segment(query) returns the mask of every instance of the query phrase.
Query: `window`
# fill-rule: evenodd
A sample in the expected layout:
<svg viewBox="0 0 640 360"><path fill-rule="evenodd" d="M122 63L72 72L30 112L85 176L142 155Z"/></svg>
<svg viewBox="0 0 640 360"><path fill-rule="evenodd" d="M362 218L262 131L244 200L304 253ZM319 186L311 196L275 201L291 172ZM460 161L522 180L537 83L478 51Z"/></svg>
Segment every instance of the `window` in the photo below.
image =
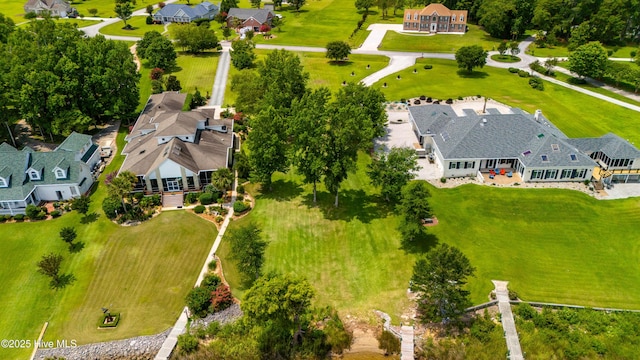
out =
<svg viewBox="0 0 640 360"><path fill-rule="evenodd" d="M541 158L543 162L548 162L549 160L547 155L541 155Z"/></svg>
<svg viewBox="0 0 640 360"><path fill-rule="evenodd" d="M465 162L464 165L464 169L473 168L475 168L475 162Z"/></svg>
<svg viewBox="0 0 640 360"><path fill-rule="evenodd" d="M454 14L452 17L452 21L456 21L456 17Z"/></svg>
<svg viewBox="0 0 640 360"><path fill-rule="evenodd" d="M407 14L407 20L411 20L411 14Z"/></svg>
<svg viewBox="0 0 640 360"><path fill-rule="evenodd" d="M58 179L62 179L66 177L64 170L60 169L56 169L55 174L56 178Z"/></svg>
<svg viewBox="0 0 640 360"><path fill-rule="evenodd" d="M40 176L38 172L34 170L31 170L29 173L30 179L33 180L40 180Z"/></svg>
<svg viewBox="0 0 640 360"><path fill-rule="evenodd" d="M577 155L575 154L571 154L569 155L572 162L573 160L574 162L578 161Z"/></svg>
<svg viewBox="0 0 640 360"><path fill-rule="evenodd" d="M459 169L460 167L460 162L450 162L449 167L449 169Z"/></svg>
<svg viewBox="0 0 640 360"><path fill-rule="evenodd" d="M418 20L418 15L417 12L414 16L414 20Z"/></svg>
<svg viewBox="0 0 640 360"><path fill-rule="evenodd" d="M570 169L564 169L563 171L562 169L561 177L559 178L563 179L570 178L571 176L572 170Z"/></svg>
<svg viewBox="0 0 640 360"><path fill-rule="evenodd" d="M531 150L527 150L522 153L524 156L527 156L531 154L532 153Z"/></svg>
<svg viewBox="0 0 640 360"><path fill-rule="evenodd" d="M545 172L544 179L555 179L557 174L557 170L553 169L551 170L546 170Z"/></svg>
<svg viewBox="0 0 640 360"><path fill-rule="evenodd" d="M0 187L7 187L7 182L3 179L5 178L0 178Z"/></svg>
<svg viewBox="0 0 640 360"><path fill-rule="evenodd" d="M461 21L464 21L464 16L462 15L460 15L459 20L459 21L463 22Z"/></svg>
<svg viewBox="0 0 640 360"><path fill-rule="evenodd" d="M542 179L544 171L542 170L532 170L531 177L531 179Z"/></svg>
<svg viewBox="0 0 640 360"><path fill-rule="evenodd" d="M559 147L559 145L557 144L551 144L552 151L557 152L560 150Z"/></svg>

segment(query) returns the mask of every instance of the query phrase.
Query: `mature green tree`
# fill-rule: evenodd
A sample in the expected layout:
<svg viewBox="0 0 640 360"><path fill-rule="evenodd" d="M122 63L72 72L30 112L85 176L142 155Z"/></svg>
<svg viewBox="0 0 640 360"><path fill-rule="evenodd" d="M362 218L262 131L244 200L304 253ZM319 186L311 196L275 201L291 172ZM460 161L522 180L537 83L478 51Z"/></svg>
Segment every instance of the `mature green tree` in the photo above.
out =
<svg viewBox="0 0 640 360"><path fill-rule="evenodd" d="M613 61L608 61L604 74L614 80L617 86L619 86L621 81L629 80L632 75L632 69L629 64L625 64Z"/></svg>
<svg viewBox="0 0 640 360"><path fill-rule="evenodd" d="M348 83L347 85L340 88L338 98L342 101L350 103L362 109L366 117L366 122L362 124L364 137L363 142L364 150L368 149L372 145L371 141L376 137L380 137L386 134L386 125L388 118L385 109L385 105L386 99L382 91L373 87L366 86L362 83Z"/></svg>
<svg viewBox="0 0 640 360"><path fill-rule="evenodd" d="M73 199L72 202L71 206L73 210L75 210L84 215L88 212L91 201L90 197L85 195L81 195L81 196Z"/></svg>
<svg viewBox="0 0 640 360"><path fill-rule="evenodd" d="M459 68L464 69L468 72L472 72L474 68L478 67L482 68L486 64L487 52L479 45L471 45L462 47L456 51L455 58L457 62Z"/></svg>
<svg viewBox="0 0 640 360"><path fill-rule="evenodd" d="M593 37L593 29L591 25L587 20L571 30L571 36L569 40L569 44L568 49L573 52L577 47L587 44Z"/></svg>
<svg viewBox="0 0 640 360"><path fill-rule="evenodd" d="M125 202L125 198L129 197L134 188L137 181L137 177L133 173L129 171L125 171L120 173L108 184L107 189L108 194L112 197L121 199L123 209L127 212L127 207Z"/></svg>
<svg viewBox="0 0 640 360"><path fill-rule="evenodd" d="M127 20L130 19L133 12L133 4L135 4L135 1L129 0L115 0L116 6L115 4L114 12L116 13L117 17L124 21L125 27L127 27Z"/></svg>
<svg viewBox="0 0 640 360"><path fill-rule="evenodd" d="M507 41L501 41L498 47L497 46L497 51L498 51L500 55L505 55L508 49L508 46Z"/></svg>
<svg viewBox="0 0 640 360"><path fill-rule="evenodd" d="M227 26L223 26L222 29L224 39L226 40L231 36L232 32L231 28L230 28Z"/></svg>
<svg viewBox="0 0 640 360"><path fill-rule="evenodd" d="M77 233L75 228L71 227L63 227L60 231L60 235L61 239L70 245L74 242L73 241L77 238Z"/></svg>
<svg viewBox="0 0 640 360"><path fill-rule="evenodd" d="M314 296L314 292L310 284L304 279L294 275L285 276L274 274L267 274L257 280L251 288L245 293L241 307L245 315L245 320L265 328L261 336L281 334L275 337L285 341L272 342L268 341L263 341L267 346L270 342L272 348L277 344L282 346L272 358L288 358L291 351L291 346L299 345L304 339L305 332L311 312L311 301Z"/></svg>
<svg viewBox="0 0 640 360"><path fill-rule="evenodd" d="M306 4L306 0L289 0L289 4L293 6L295 9L297 13L301 7Z"/></svg>
<svg viewBox="0 0 640 360"><path fill-rule="evenodd" d="M463 288L468 277L473 276L475 269L470 263L468 259L458 248L442 243L427 253L425 257L417 260L413 270L412 283L411 289L418 293L418 308L424 322L455 321L463 315L466 308L471 305L468 291Z"/></svg>
<svg viewBox="0 0 640 360"><path fill-rule="evenodd" d="M232 48L230 52L231 60L234 67L239 70L250 68L254 66L254 62L256 58L254 51L255 45L252 41L248 40L238 40L232 42Z"/></svg>
<svg viewBox="0 0 640 360"><path fill-rule="evenodd" d="M251 6L255 8L258 8L259 9L261 5L261 0L250 0Z"/></svg>
<svg viewBox="0 0 640 360"><path fill-rule="evenodd" d="M8 41L9 37L11 34L15 29L15 24L13 20L11 18L7 17L0 13L0 43L5 43Z"/></svg>
<svg viewBox="0 0 640 360"><path fill-rule="evenodd" d="M271 191L271 179L273 174L277 171L286 172L288 168L287 153L287 146L286 129L283 117L278 111L270 105L250 121L251 130L248 136L248 144L250 152L250 162L252 170L252 176L261 183L264 190Z"/></svg>
<svg viewBox="0 0 640 360"><path fill-rule="evenodd" d="M590 18L589 22L593 28L593 34L595 37L588 40L597 40L606 43L611 44L623 42L627 36L628 24L632 21L638 21L638 19L633 19L629 16L633 10L628 6L632 1L622 0L606 0L601 3L597 13ZM640 6L640 3L636 1L635 7Z"/></svg>
<svg viewBox="0 0 640 360"><path fill-rule="evenodd" d="M517 56L520 52L519 44L517 41L513 41L509 43L509 50L512 56Z"/></svg>
<svg viewBox="0 0 640 360"><path fill-rule="evenodd" d="M640 89L640 68L634 68L636 69L632 69L630 74L629 75L629 80L632 85L633 83L634 88L635 88L634 92L637 93Z"/></svg>
<svg viewBox="0 0 640 360"><path fill-rule="evenodd" d="M260 111L260 101L264 92L259 83L259 78L256 72L248 69L244 69L237 74L232 75L231 80L231 90L237 94L235 105L236 112L237 111L249 114L254 114Z"/></svg>
<svg viewBox="0 0 640 360"><path fill-rule="evenodd" d="M231 247L233 260L235 261L239 270L242 274L244 282L250 285L261 276L264 262L264 254L268 243L263 238L260 230L253 222L248 225L232 230L229 235L229 239Z"/></svg>
<svg viewBox="0 0 640 360"><path fill-rule="evenodd" d="M237 8L238 6L238 0L222 0L220 4L220 13L228 13L231 8Z"/></svg>
<svg viewBox="0 0 640 360"><path fill-rule="evenodd" d="M174 38L179 46L191 53L199 53L210 49L214 49L218 47L219 43L214 31L204 26L199 26L194 23L189 24L189 25L177 27L174 31Z"/></svg>
<svg viewBox="0 0 640 360"><path fill-rule="evenodd" d="M368 166L368 174L373 185L381 188L381 193L387 201L394 201L400 198L402 189L408 182L416 177L416 173L420 168L417 162L417 155L414 149L410 148L399 148L393 147L388 154L383 151L379 151Z"/></svg>
<svg viewBox="0 0 640 360"><path fill-rule="evenodd" d="M355 0L355 7L359 10L365 10L365 13L368 14L370 8L376 5L376 0Z"/></svg>
<svg viewBox="0 0 640 360"><path fill-rule="evenodd" d="M396 16L396 14L397 10L401 10L404 9L405 5L405 0L394 0L392 1L393 9L393 15Z"/></svg>
<svg viewBox="0 0 640 360"><path fill-rule="evenodd" d="M299 58L295 53L284 50L275 50L267 55L265 59L258 64L259 86L263 91L261 108L266 108L270 106L279 111L284 110L282 115L286 116L293 100L298 99L306 92L306 85L309 77L308 73L304 71Z"/></svg>
<svg viewBox="0 0 640 360"><path fill-rule="evenodd" d="M328 88L322 87L307 93L299 100L294 100L289 121L289 137L291 144L290 158L298 173L303 175L305 182L313 184L313 201L315 205L317 197L316 186L323 176L326 167L325 160L326 144L325 140L329 129L326 125L327 117L327 107L332 95Z"/></svg>
<svg viewBox="0 0 640 360"><path fill-rule="evenodd" d="M423 180L413 180L406 184L401 191L402 197L397 207L397 211L401 219L398 229L402 235L404 241L412 241L418 239L424 235L426 231L423 225L423 219L431 217L431 209L429 203L430 193L427 182Z"/></svg>
<svg viewBox="0 0 640 360"><path fill-rule="evenodd" d="M211 176L211 184L217 189L223 192L231 189L234 181L234 173L230 169L225 167L217 170Z"/></svg>
<svg viewBox="0 0 640 360"><path fill-rule="evenodd" d="M172 75L168 76L165 83L165 87L166 91L174 91L178 92L178 91L182 90L181 84L180 82L175 75Z"/></svg>
<svg viewBox="0 0 640 360"><path fill-rule="evenodd" d="M153 5L150 4L146 6L145 11L150 15L152 15L154 10L154 9Z"/></svg>
<svg viewBox="0 0 640 360"><path fill-rule="evenodd" d="M147 59L147 50L152 42L158 38L164 37L161 33L157 31L149 31L144 34L143 38L136 43L136 52L138 56L142 59Z"/></svg>
<svg viewBox="0 0 640 360"><path fill-rule="evenodd" d="M271 21L271 24L272 28L276 28L278 32L281 32L282 27L284 24L284 18L278 17L273 17Z"/></svg>
<svg viewBox="0 0 640 360"><path fill-rule="evenodd" d="M44 255L41 259L37 264L38 268L38 272L42 274L51 278L50 285L53 288L58 288L61 284L61 277L59 273L63 259L62 255L58 254L51 253L47 255Z"/></svg>
<svg viewBox="0 0 640 360"><path fill-rule="evenodd" d="M388 8L392 6L395 0L375 0L377 1L377 5L381 12L383 19L385 19L388 15Z"/></svg>
<svg viewBox="0 0 640 360"><path fill-rule="evenodd" d="M145 57L147 60L149 66L153 68L160 68L167 71L170 71L175 68L177 57L173 43L167 38L163 36L155 37L148 46L145 51Z"/></svg>
<svg viewBox="0 0 640 360"><path fill-rule="evenodd" d="M190 109L194 109L198 107L203 106L207 103L207 98L201 95L201 94L197 87L196 87L190 101Z"/></svg>
<svg viewBox="0 0 640 360"><path fill-rule="evenodd" d="M345 61L351 52L351 48L349 44L343 41L331 41L326 46L327 51L325 57L331 59L335 61Z"/></svg>
<svg viewBox="0 0 640 360"><path fill-rule="evenodd" d="M569 60L569 70L576 73L582 77L601 78L605 71L608 61L607 50L598 42L591 42L577 48L574 52L570 53L568 60Z"/></svg>

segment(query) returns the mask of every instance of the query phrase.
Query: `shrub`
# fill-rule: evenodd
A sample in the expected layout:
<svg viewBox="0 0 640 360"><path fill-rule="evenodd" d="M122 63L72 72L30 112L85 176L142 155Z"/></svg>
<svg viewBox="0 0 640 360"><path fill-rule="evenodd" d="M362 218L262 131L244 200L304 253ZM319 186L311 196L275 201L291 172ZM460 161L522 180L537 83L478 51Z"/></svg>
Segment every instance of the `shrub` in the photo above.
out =
<svg viewBox="0 0 640 360"><path fill-rule="evenodd" d="M7 221L7 219L4 215L0 215L0 223L3 223Z"/></svg>
<svg viewBox="0 0 640 360"><path fill-rule="evenodd" d="M5 218L4 219L3 221L11 221L13 217L10 215L3 215L5 216L0 216L1 217Z"/></svg>
<svg viewBox="0 0 640 360"><path fill-rule="evenodd" d="M108 197L103 200L102 204L102 208L106 216L110 219L115 219L118 213L121 214L123 213L122 205L120 199L115 197Z"/></svg>
<svg viewBox="0 0 640 360"><path fill-rule="evenodd" d="M378 339L379 343L379 348L385 351L385 355L396 354L400 353L401 346L400 341L395 335L388 331L384 330Z"/></svg>
<svg viewBox="0 0 640 360"><path fill-rule="evenodd" d="M514 73L514 74L519 72L520 70L518 68L510 67L509 66L508 70L510 73Z"/></svg>
<svg viewBox="0 0 640 360"><path fill-rule="evenodd" d="M29 219L36 220L40 220L44 218L44 214L41 208L35 205L31 204L30 204L25 208L26 215Z"/></svg>
<svg viewBox="0 0 640 360"><path fill-rule="evenodd" d="M444 177L443 177L440 179L441 183L446 183L447 179Z"/></svg>
<svg viewBox="0 0 640 360"><path fill-rule="evenodd" d="M245 203L241 201L236 201L235 203L234 201L233 208L235 213L242 213L246 211L251 207Z"/></svg>
<svg viewBox="0 0 640 360"><path fill-rule="evenodd" d="M202 285L200 286L205 288L211 292L215 291L218 286L222 283L221 278L214 274L207 274L203 279L201 284Z"/></svg>
<svg viewBox="0 0 640 360"><path fill-rule="evenodd" d="M516 291L509 289L508 292L509 299L514 301L517 300L518 300L518 295Z"/></svg>
<svg viewBox="0 0 640 360"><path fill-rule="evenodd" d="M220 223L224 221L224 218L222 216L218 215L217 217L216 215L215 221L216 223Z"/></svg>
<svg viewBox="0 0 640 360"><path fill-rule="evenodd" d="M188 204L193 204L197 202L199 197L201 194L202 193L194 192L190 192L192 193L188 193L185 198L185 203Z"/></svg>
<svg viewBox="0 0 640 360"><path fill-rule="evenodd" d="M134 193L133 198L139 202L144 196L144 193L142 192L136 192L138 193Z"/></svg>
<svg viewBox="0 0 640 360"><path fill-rule="evenodd" d="M60 211L56 210L55 210L50 213L50 214L53 218L57 218L57 217L61 216L61 215Z"/></svg>
<svg viewBox="0 0 640 360"><path fill-rule="evenodd" d="M207 208L203 205L198 205L193 209L196 214L203 214L206 209Z"/></svg>
<svg viewBox="0 0 640 360"><path fill-rule="evenodd" d="M186 304L193 315L198 317L202 317L206 316L210 306L211 302L211 292L207 289L203 287L194 287L187 295L186 300Z"/></svg>
<svg viewBox="0 0 640 360"><path fill-rule="evenodd" d="M145 20L145 22L148 26L149 25L153 24L153 18L151 16L147 16Z"/></svg>
<svg viewBox="0 0 640 360"><path fill-rule="evenodd" d="M453 102L452 98L448 98L446 101L446 104L452 104Z"/></svg>
<svg viewBox="0 0 640 360"><path fill-rule="evenodd" d="M244 185L240 184L242 185L238 185L237 189L236 189L238 194L245 194L245 190Z"/></svg>
<svg viewBox="0 0 640 360"><path fill-rule="evenodd" d="M188 354L192 353L197 349L199 344L198 339L194 336L190 334L182 334L178 336L178 347L181 354Z"/></svg>
<svg viewBox="0 0 640 360"><path fill-rule="evenodd" d="M203 205L209 205L213 203L214 202L214 198L213 194L209 193L204 193L199 196L199 202Z"/></svg>
<svg viewBox="0 0 640 360"><path fill-rule="evenodd" d="M544 85L542 80L536 77L533 77L529 79L529 85L533 88L542 91L544 90Z"/></svg>
<svg viewBox="0 0 640 360"><path fill-rule="evenodd" d="M523 70L518 70L518 74L519 76L524 78L529 77L529 73L527 71Z"/></svg>
<svg viewBox="0 0 640 360"><path fill-rule="evenodd" d="M433 65L429 64L425 64L423 68L426 70L429 70L433 68Z"/></svg>
<svg viewBox="0 0 640 360"><path fill-rule="evenodd" d="M430 103L434 100L430 97L428 97L426 100L427 103Z"/></svg>
<svg viewBox="0 0 640 360"><path fill-rule="evenodd" d="M585 180L584 181L584 185L587 186L589 185L590 181L591 180L587 179Z"/></svg>
<svg viewBox="0 0 640 360"><path fill-rule="evenodd" d="M457 100L458 99L459 100L463 100L463 97L462 96L458 96Z"/></svg>
<svg viewBox="0 0 640 360"><path fill-rule="evenodd" d="M16 221L23 221L25 217L25 215L23 214L17 214L13 216L13 219Z"/></svg>
<svg viewBox="0 0 640 360"><path fill-rule="evenodd" d="M215 289L212 294L211 303L211 308L212 312L215 312L223 310L227 308L233 304L233 297L229 288L227 285L222 284Z"/></svg>
<svg viewBox="0 0 640 360"><path fill-rule="evenodd" d="M215 271L217 267L217 262L216 260L212 260L212 261L208 263L208 267L210 271Z"/></svg>

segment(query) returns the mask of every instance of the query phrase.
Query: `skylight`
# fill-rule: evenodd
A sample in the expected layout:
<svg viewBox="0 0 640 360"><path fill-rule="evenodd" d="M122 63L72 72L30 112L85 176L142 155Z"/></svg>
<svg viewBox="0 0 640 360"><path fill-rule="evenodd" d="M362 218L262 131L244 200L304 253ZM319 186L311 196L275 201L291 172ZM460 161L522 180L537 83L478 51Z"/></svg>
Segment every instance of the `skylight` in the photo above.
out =
<svg viewBox="0 0 640 360"><path fill-rule="evenodd" d="M551 144L551 147L554 152L556 152L560 150L559 147L559 145L557 144Z"/></svg>
<svg viewBox="0 0 640 360"><path fill-rule="evenodd" d="M445 142L449 140L450 138L450 137L447 131L441 133L441 136Z"/></svg>
<svg viewBox="0 0 640 360"><path fill-rule="evenodd" d="M577 155L575 154L571 154L569 155L572 162L573 161L577 161L578 159L577 160Z"/></svg>
<svg viewBox="0 0 640 360"><path fill-rule="evenodd" d="M540 139L544 138L544 134L542 133L541 133L536 136Z"/></svg>
<svg viewBox="0 0 640 360"><path fill-rule="evenodd" d="M524 156L527 156L531 154L532 152L531 150L527 150L522 153Z"/></svg>
<svg viewBox="0 0 640 360"><path fill-rule="evenodd" d="M548 162L549 160L547 155L541 155L541 158L543 162Z"/></svg>

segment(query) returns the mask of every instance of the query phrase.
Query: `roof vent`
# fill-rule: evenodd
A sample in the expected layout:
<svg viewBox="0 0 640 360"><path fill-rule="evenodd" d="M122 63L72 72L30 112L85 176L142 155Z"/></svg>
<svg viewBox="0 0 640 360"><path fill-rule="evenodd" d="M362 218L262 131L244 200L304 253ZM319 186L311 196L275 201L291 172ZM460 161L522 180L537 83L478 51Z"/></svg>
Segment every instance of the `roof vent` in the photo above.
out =
<svg viewBox="0 0 640 360"><path fill-rule="evenodd" d="M487 119L485 118L483 118L482 121L482 123L486 124L487 123Z"/></svg>
<svg viewBox="0 0 640 360"><path fill-rule="evenodd" d="M540 121L540 116L542 115L542 111L538 109L538 110L535 111L534 118L536 121Z"/></svg>

